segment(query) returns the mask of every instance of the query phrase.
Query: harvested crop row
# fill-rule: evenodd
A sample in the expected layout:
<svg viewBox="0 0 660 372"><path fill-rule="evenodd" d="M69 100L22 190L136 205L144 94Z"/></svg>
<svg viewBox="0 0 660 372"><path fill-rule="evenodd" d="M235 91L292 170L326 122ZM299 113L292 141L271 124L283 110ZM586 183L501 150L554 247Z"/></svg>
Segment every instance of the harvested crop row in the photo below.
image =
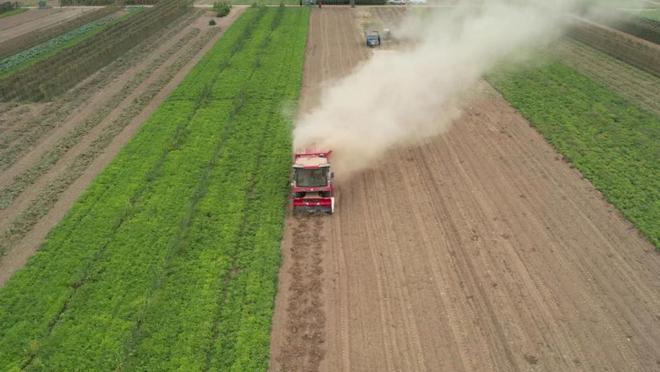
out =
<svg viewBox="0 0 660 372"><path fill-rule="evenodd" d="M290 155L290 123L281 113L284 104L294 104L298 94L308 19L307 9L248 9L154 114L105 171L101 173L63 221L51 233L40 252L0 290L0 363L12 367L80 368L165 370L170 369L198 370L225 367L243 370L265 369L268 359L268 344L286 194Z"/></svg>
<svg viewBox="0 0 660 372"><path fill-rule="evenodd" d="M561 63L555 62L543 67L516 73L500 73L493 76L490 80L506 99L528 119L564 157L577 167L583 175L647 237L656 247L660 247L660 228L657 223L660 219L660 177L660 160L656 146L660 139L660 117L635 105Z"/></svg>

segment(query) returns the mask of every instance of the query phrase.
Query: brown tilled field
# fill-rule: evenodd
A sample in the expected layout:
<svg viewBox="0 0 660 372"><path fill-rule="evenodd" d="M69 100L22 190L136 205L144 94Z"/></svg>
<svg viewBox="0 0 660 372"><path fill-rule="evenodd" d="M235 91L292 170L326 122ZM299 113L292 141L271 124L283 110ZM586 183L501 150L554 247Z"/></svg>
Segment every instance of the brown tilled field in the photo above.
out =
<svg viewBox="0 0 660 372"><path fill-rule="evenodd" d="M98 72L61 98L47 103L21 104L3 103L0 118L0 228L3 233L0 251L6 254L0 261L0 286L37 250L50 229L63 217L80 194L131 137L145 120L163 101L221 35L223 31L241 14L243 8L238 7L227 17L219 21L219 27L208 27L209 17L203 10L196 10L178 20L156 36L146 40L127 55Z"/></svg>
<svg viewBox="0 0 660 372"><path fill-rule="evenodd" d="M287 217L272 335L270 369L274 371L597 371L651 371L660 369L660 258L654 248L574 169L488 84L483 81L475 91L472 103L448 133L419 148L394 150L381 165L340 186L338 211L331 217ZM389 17L389 10L326 8L312 11L300 110L309 110L317 104L321 83L346 74L372 52L363 46L360 24L370 17ZM635 76L627 76L632 88L618 82L611 83L635 96ZM573 63L579 63L580 46L564 44L563 51L574 53Z"/></svg>

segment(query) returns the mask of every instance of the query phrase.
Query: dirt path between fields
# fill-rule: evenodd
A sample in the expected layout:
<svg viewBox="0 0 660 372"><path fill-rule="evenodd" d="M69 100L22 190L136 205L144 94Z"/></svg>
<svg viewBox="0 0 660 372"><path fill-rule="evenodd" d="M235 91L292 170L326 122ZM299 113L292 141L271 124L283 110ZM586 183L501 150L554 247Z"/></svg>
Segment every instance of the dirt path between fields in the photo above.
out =
<svg viewBox="0 0 660 372"><path fill-rule="evenodd" d="M149 76L132 93L128 95L95 127L74 146L69 149L51 168L32 185L19 195L8 208L0 211L0 231L11 226L16 217L30 208L32 201L48 193L51 182L66 174L72 163L85 154L101 135L127 112L134 114L119 131L83 172L59 195L53 207L33 225L29 232L12 246L0 260L0 286L17 270L23 266L29 257L37 250L52 227L62 218L93 179L114 157L125 143L130 139L149 116L167 97L185 77L185 76L222 35L224 31L243 11L245 7L234 7L229 16L220 20L214 28L209 27L208 22L211 17L206 15L194 17L171 38L162 42L150 55L123 74L106 89L101 89L88 104L80 108L44 141L47 150L57 145L57 140L69 132L75 130L75 124L89 118L123 86L157 58L165 53L181 39L194 34L192 39L186 39L185 46L171 55L153 71L149 71ZM9 168L12 173L21 174L46 151L37 146L25 156L31 161L17 162L21 169ZM150 99L138 112L133 113L130 108L135 101L140 102L142 94L157 86L159 82L166 83ZM174 64L187 53L192 53L181 66ZM174 75L170 77L165 73L176 68ZM201 49L187 50L195 45L200 45ZM50 136L56 136L55 140L50 140ZM198 32L191 33L196 28Z"/></svg>
<svg viewBox="0 0 660 372"><path fill-rule="evenodd" d="M270 370L281 371L657 371L660 363L660 256L612 206L553 150L537 132L484 81L475 90L472 102L448 133L419 148L392 150L380 167L366 172L339 186L337 213L331 217L287 218L282 248L283 261L273 323ZM313 9L306 57L300 110L308 110L318 102L319 85L324 81L349 72L351 66L370 55L352 21L351 8Z"/></svg>

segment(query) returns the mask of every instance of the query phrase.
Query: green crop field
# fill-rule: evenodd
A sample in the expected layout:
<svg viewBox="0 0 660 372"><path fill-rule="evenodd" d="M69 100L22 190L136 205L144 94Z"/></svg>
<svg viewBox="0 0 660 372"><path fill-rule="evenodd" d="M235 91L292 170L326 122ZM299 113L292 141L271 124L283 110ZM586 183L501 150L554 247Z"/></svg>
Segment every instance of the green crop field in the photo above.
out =
<svg viewBox="0 0 660 372"><path fill-rule="evenodd" d="M309 14L308 9L251 8L238 19L85 192L64 219L52 231L37 254L0 289L0 364L7 370L34 369L61 370L227 370L244 371L265 370L268 362L270 329L279 262L279 249L287 194L291 140L291 122L283 113L295 105L299 93Z"/></svg>
<svg viewBox="0 0 660 372"><path fill-rule="evenodd" d="M491 76L489 80L546 138L561 153L580 170L582 174L648 238L656 247L660 246L660 152L657 145L660 141L660 117L643 109L559 62L552 62L544 66L523 71L502 71Z"/></svg>

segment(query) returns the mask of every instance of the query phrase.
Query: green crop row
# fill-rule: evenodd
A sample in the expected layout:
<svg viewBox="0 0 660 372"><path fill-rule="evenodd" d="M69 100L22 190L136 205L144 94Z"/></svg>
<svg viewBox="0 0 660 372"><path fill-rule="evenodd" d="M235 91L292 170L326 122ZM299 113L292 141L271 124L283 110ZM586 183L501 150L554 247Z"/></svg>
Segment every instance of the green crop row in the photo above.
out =
<svg viewBox="0 0 660 372"><path fill-rule="evenodd" d="M502 71L491 76L489 80L513 106L517 108L565 158L577 167L583 175L647 237L656 247L660 247L660 160L658 148L660 141L660 117L621 97L563 64L559 62L554 62L523 71Z"/></svg>
<svg viewBox="0 0 660 372"><path fill-rule="evenodd" d="M95 180L51 234L36 255L0 289L0 364L12 369L87 370L264 370L268 364L269 337L279 260L279 245L286 201L290 154L290 120L282 114L283 107L295 104L299 91L309 12L304 9L262 8L246 10L105 170Z"/></svg>

